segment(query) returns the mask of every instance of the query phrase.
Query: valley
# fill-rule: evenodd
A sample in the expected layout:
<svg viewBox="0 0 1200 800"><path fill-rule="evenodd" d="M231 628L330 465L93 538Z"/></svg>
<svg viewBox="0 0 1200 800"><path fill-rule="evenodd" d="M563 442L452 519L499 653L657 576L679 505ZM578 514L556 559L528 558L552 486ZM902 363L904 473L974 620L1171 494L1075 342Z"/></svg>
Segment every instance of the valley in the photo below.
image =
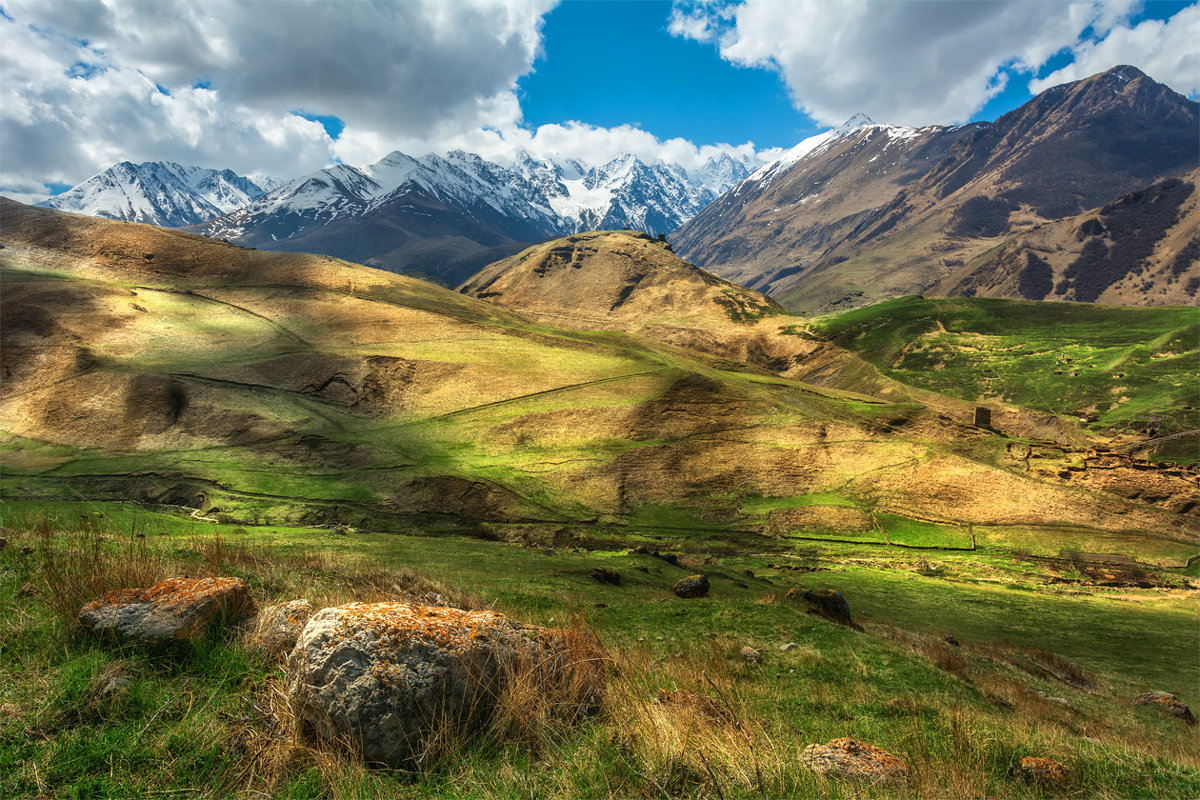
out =
<svg viewBox="0 0 1200 800"><path fill-rule="evenodd" d="M359 168L340 161L291 181L166 162L121 163L35 207L0 197L0 796L12 797L561 798L1178 798L1200 796L1194 708L1200 701L1200 457L1198 104L1130 66L1047 89L994 121L919 127L875 123L863 113L768 159L752 147L696 150L691 168L626 152L592 162L522 149L494 160L460 149L414 157L398 150ZM324 127L330 120L294 112L293 124Z"/></svg>

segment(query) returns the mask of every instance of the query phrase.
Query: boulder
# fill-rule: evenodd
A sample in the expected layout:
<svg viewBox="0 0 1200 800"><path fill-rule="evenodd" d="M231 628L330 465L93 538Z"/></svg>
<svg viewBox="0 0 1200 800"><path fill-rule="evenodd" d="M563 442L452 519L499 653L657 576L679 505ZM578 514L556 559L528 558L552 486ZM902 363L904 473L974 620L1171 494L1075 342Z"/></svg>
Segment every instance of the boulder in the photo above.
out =
<svg viewBox="0 0 1200 800"><path fill-rule="evenodd" d="M1069 782L1070 776L1069 768L1057 761L1043 757L1026 756L1019 761L1019 773L1028 781L1052 788L1065 786Z"/></svg>
<svg viewBox="0 0 1200 800"><path fill-rule="evenodd" d="M810 612L835 622L852 627L858 627L853 621L848 604L844 598L839 592L832 590L813 591L792 589L787 594L787 599L794 599L798 597L812 605Z"/></svg>
<svg viewBox="0 0 1200 800"><path fill-rule="evenodd" d="M254 629L249 638L249 644L254 648L276 653L286 653L293 649L307 622L315 611L307 599L298 599L269 606L260 611L255 620Z"/></svg>
<svg viewBox="0 0 1200 800"><path fill-rule="evenodd" d="M613 570L605 568L597 568L592 571L591 576L596 581L607 584L617 586L621 585L621 578L620 574Z"/></svg>
<svg viewBox="0 0 1200 800"><path fill-rule="evenodd" d="M148 589L139 588L115 590L106 593L99 599L84 605L79 614L79 623L86 630L98 635L109 635L141 641L160 641L164 642L188 640L204 635L213 624L238 620L254 611L255 605L247 586L240 578L217 577L213 578L174 578L163 581Z"/></svg>
<svg viewBox="0 0 1200 800"><path fill-rule="evenodd" d="M823 776L848 780L860 780L882 785L907 780L910 770L902 760L877 747L847 737L834 740L825 745L812 744L801 753L801 761L810 769Z"/></svg>
<svg viewBox="0 0 1200 800"><path fill-rule="evenodd" d="M762 658L761 652L749 646L742 646L739 652L740 657L746 662L756 664L761 662Z"/></svg>
<svg viewBox="0 0 1200 800"><path fill-rule="evenodd" d="M1195 725L1195 718L1187 705L1183 703L1174 695L1163 691L1151 691L1139 695L1132 699L1133 704L1138 705L1150 704L1158 706L1168 713L1181 719L1189 725Z"/></svg>
<svg viewBox="0 0 1200 800"><path fill-rule="evenodd" d="M309 620L288 660L294 677L288 690L298 714L325 740L346 742L357 748L366 761L400 765L419 757L434 733L460 739L476 735L488 724L507 686L518 677L540 695L560 691L574 714L597 706L603 686L604 668L596 648L573 632L519 625L498 613L400 603L350 604L318 611Z"/></svg>
<svg viewBox="0 0 1200 800"><path fill-rule="evenodd" d="M708 579L705 575L701 574L683 578L675 584L673 591L678 597L686 599L702 598L707 596L709 591L710 585Z"/></svg>

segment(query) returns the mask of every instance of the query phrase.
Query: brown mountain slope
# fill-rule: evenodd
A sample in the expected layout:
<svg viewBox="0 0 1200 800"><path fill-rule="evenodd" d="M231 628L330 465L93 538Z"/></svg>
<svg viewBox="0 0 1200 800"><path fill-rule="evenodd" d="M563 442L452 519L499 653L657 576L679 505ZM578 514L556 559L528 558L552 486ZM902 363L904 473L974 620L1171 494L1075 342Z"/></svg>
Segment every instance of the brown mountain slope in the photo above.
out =
<svg viewBox="0 0 1200 800"><path fill-rule="evenodd" d="M1119 67L1081 81L1052 88L991 124L978 123L960 128L897 129L889 126L869 126L839 136L775 175L762 169L681 228L673 238L682 253L717 274L743 281L799 311L828 310L900 295L925 292L1016 233L1108 203L1120 195L1195 169L1200 148L1200 106L1130 67Z"/></svg>
<svg viewBox="0 0 1200 800"><path fill-rule="evenodd" d="M90 219L4 203L0 208L0 348L4 378L0 391L0 449L3 497L117 498L179 504L241 520L337 521L386 527L398 521L490 520L548 525L637 524L768 535L873 532L903 520L928 520L955 538L961 524L1019 526L1031 533L1052 526L1123 535L1194 539L1194 474L1126 463L1102 470L1088 468L1076 448L1061 447L1034 468L994 432L973 428L916 401L896 402L822 388L627 334L563 331L529 323L507 310L427 284L323 257L255 252L147 226Z"/></svg>
<svg viewBox="0 0 1200 800"><path fill-rule="evenodd" d="M1197 303L1200 290L1200 168L1178 178L1167 179L1086 213L1042 224L995 247L954 272L926 292L932 296L978 296L1079 301L1131 305L1177 305Z"/></svg>

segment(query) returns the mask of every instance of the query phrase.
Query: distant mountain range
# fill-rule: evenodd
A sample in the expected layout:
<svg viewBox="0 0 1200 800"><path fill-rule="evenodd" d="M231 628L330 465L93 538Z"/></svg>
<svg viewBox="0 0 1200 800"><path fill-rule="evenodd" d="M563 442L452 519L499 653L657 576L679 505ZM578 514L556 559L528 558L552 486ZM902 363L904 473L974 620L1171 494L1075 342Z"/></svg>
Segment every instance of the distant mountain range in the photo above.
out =
<svg viewBox="0 0 1200 800"><path fill-rule="evenodd" d="M169 227L178 227L196 224L239 208L279 185L278 181L267 180L259 183L230 171L180 165L173 162L147 162L139 164L123 161L65 192L38 204L42 207L118 220L139 222Z"/></svg>
<svg viewBox="0 0 1200 800"><path fill-rule="evenodd" d="M364 168L341 164L265 189L233 173L163 163L119 164L40 206L97 216L179 227L254 247L332 255L395 271L420 273L455 284L482 266L537 241L582 230L633 228L653 234L671 232L749 174L750 166L725 154L692 171L661 162L648 163L629 153L594 167L568 158L538 158L522 150L511 163L501 164L456 150L444 156L432 154L416 158L396 151Z"/></svg>
<svg viewBox="0 0 1200 800"><path fill-rule="evenodd" d="M917 128L877 124L859 115L840 128L806 140L773 163L763 166L681 227L671 238L680 254L723 277L765 292L797 312L822 312L906 294L980 295L1146 304L1196 302L1200 276L1196 255L1200 226L1194 192L1200 148L1200 106L1126 65L1080 81L1050 88L993 123Z"/></svg>

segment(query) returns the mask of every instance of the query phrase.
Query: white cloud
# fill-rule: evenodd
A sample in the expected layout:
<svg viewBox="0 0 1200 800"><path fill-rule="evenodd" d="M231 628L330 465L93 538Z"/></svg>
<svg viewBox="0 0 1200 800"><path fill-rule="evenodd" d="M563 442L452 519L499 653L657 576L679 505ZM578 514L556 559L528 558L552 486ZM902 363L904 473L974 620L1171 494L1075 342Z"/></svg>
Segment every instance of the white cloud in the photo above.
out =
<svg viewBox="0 0 1200 800"><path fill-rule="evenodd" d="M881 121L917 125L963 122L1004 89L1009 70L1034 74L1055 53L1075 48L1082 62L1092 55L1097 63L1111 54L1101 46L1113 36L1112 52L1141 53L1134 44L1120 48L1115 43L1130 38L1127 18L1140 5L1134 0L1089 0L1085 2L1023 2L1019 0L839 0L745 0L734 6L703 4L675 9L669 29L676 35L716 44L724 58L735 64L776 69L787 83L794 105L821 123L834 126L860 110ZM1156 79L1171 81L1172 75L1155 73L1154 63L1143 67ZM1085 33L1102 42L1089 51ZM1185 44L1179 49L1195 53L1195 44ZM1172 74L1188 69L1186 58ZM1142 34L1147 42L1153 33L1149 28ZM1087 72L1103 71L1118 61ZM1123 59L1138 66L1137 59Z"/></svg>
<svg viewBox="0 0 1200 800"><path fill-rule="evenodd" d="M45 183L76 183L118 161L164 160L289 177L320 168L334 156L362 164L354 155L394 149L382 143L391 140L434 142L445 135L483 126L513 127L521 117L514 86L541 51L541 19L556 0L475 0L369 3L231 2L227 0L90 0L84 1L6 0L0 22L0 144L4 154L0 183L8 193L33 199ZM341 141L334 143L322 127L291 112L338 116L347 124Z"/></svg>
<svg viewBox="0 0 1200 800"><path fill-rule="evenodd" d="M1122 25L1114 27L1103 40L1082 42L1074 48L1074 62L1043 78L1030 82L1030 90L1035 93L1057 84L1081 79L1121 64L1136 66L1156 80L1166 84L1178 91L1193 97L1200 94L1200 26L1200 5L1192 5L1181 10L1168 20L1145 20L1135 26Z"/></svg>

